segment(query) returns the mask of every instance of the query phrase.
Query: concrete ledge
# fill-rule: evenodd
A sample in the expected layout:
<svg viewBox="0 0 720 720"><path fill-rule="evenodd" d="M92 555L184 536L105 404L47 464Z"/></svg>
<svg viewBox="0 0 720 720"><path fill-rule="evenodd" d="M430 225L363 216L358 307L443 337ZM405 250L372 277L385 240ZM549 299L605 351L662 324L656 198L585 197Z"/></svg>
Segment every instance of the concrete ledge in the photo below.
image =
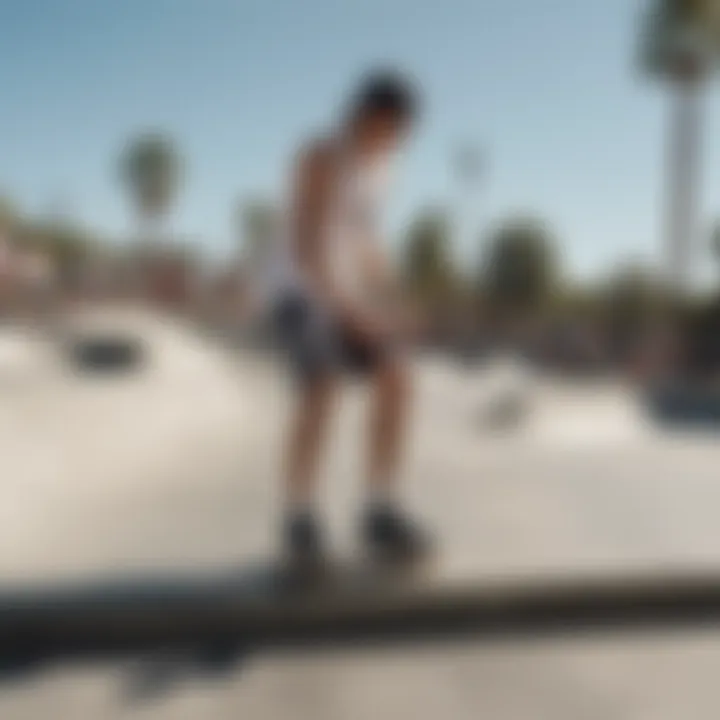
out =
<svg viewBox="0 0 720 720"><path fill-rule="evenodd" d="M80 654L152 651L159 648L188 647L220 640L250 646L307 644L312 645L420 640L451 636L466 638L559 635L709 624L720 625L720 575L636 575L485 583L379 582L357 573L327 587L288 587L276 568L260 565L245 571L213 577L123 580L97 586L19 590L0 594L0 667L15 663L18 657L44 659Z"/></svg>

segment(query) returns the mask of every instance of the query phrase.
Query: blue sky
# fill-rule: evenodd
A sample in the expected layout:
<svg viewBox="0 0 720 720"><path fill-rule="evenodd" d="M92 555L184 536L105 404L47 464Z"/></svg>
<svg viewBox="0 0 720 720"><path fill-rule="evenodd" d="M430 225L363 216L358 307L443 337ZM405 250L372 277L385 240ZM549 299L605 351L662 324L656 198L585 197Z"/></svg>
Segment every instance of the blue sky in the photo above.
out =
<svg viewBox="0 0 720 720"><path fill-rule="evenodd" d="M42 211L59 204L115 237L126 233L132 220L116 176L116 159L127 137L143 128L160 127L172 133L187 158L189 176L172 221L178 231L200 237L219 255L232 246L231 209L239 196L280 193L289 156L299 137L325 125L355 77L371 64L394 62L416 75L425 96L426 115L403 161L387 219L393 239L417 207L426 202L454 202L457 195L448 164L456 143L469 139L487 148L490 169L473 205L473 224L486 227L515 210L535 212L552 223L573 272L594 274L624 256L651 254L658 244L663 183L663 152L668 100L660 87L644 80L634 67L636 21L641 3L630 0L246 0L3 0L0 6L0 187L29 211ZM718 210L710 191L720 187L720 107L709 99L703 209L706 219ZM465 240L460 254L468 258L479 242Z"/></svg>

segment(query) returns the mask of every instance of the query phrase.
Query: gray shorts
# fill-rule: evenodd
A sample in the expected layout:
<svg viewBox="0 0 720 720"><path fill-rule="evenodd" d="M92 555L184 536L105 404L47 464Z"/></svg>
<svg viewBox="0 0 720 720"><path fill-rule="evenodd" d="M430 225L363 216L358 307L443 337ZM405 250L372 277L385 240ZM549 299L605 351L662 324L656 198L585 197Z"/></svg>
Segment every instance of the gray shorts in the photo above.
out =
<svg viewBox="0 0 720 720"><path fill-rule="evenodd" d="M343 372L358 375L372 374L386 354L386 348L359 343L337 320L311 300L297 293L283 297L277 304L274 311L274 321L282 348L300 379L306 381L329 374Z"/></svg>

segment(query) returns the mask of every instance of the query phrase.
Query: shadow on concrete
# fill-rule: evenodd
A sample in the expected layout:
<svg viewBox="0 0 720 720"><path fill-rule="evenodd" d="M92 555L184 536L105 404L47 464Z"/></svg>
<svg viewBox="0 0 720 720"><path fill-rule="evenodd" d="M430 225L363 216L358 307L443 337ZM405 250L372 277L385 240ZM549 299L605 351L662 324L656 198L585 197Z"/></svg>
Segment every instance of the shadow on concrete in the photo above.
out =
<svg viewBox="0 0 720 720"><path fill-rule="evenodd" d="M129 372L137 370L145 358L146 350L141 340L130 337L114 335L72 338L66 342L66 353L73 367L83 374L101 374Z"/></svg>
<svg viewBox="0 0 720 720"><path fill-rule="evenodd" d="M511 431L520 429L530 419L532 412L532 401L529 396L521 391L505 393L489 400L476 414L477 423L481 428L493 431Z"/></svg>

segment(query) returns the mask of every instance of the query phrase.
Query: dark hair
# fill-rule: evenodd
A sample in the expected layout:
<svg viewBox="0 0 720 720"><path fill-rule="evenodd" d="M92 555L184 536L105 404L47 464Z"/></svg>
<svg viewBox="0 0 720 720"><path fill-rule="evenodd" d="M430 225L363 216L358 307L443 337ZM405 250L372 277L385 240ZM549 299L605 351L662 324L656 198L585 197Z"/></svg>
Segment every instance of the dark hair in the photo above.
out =
<svg viewBox="0 0 720 720"><path fill-rule="evenodd" d="M418 102L414 88L408 80L396 72L384 70L368 73L361 82L350 108L350 122L356 122L368 116L378 114L389 115L401 123L410 122L415 119L418 112Z"/></svg>

